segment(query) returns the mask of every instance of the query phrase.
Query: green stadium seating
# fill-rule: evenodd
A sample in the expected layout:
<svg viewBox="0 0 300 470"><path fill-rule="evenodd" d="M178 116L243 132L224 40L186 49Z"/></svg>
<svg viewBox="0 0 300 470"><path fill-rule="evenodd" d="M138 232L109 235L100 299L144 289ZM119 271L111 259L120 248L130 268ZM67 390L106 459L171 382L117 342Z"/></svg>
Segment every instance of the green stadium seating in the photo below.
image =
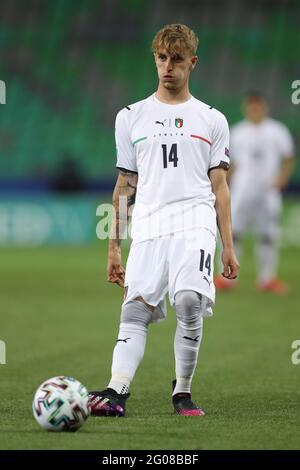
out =
<svg viewBox="0 0 300 470"><path fill-rule="evenodd" d="M2 63L0 79L5 81L7 88L7 103L0 106L0 179L24 179L52 177L66 152L80 163L84 175L90 179L112 178L115 173L114 117L119 109L152 93L157 83L150 47L154 32L167 21L169 8L175 5L179 21L185 22L194 28L200 39L199 55L200 62L192 81L192 92L198 97L223 111L231 124L240 119L240 100L243 92L250 88L258 88L267 91L275 117L287 123L294 135L298 148L300 144L300 133L297 119L298 107L291 104L291 80L298 78L299 51L295 46L299 41L299 27L295 10L288 7L289 2L274 1L274 9L255 2L252 12L247 2L241 2L237 11L224 9L216 0L199 2L189 0L182 5L175 0L166 2L131 0L115 2L93 0L81 1L54 0L47 2L27 1L23 7L16 1L4 1L0 8L0 36ZM293 179L300 184L300 168Z"/></svg>

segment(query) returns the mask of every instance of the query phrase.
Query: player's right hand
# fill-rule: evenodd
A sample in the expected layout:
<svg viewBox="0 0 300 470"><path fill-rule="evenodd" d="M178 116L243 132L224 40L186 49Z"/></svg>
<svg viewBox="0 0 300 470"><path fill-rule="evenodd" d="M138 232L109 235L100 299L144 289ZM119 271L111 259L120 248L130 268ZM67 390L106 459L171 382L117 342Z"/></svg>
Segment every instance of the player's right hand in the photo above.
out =
<svg viewBox="0 0 300 470"><path fill-rule="evenodd" d="M109 250L108 255L107 274L107 278L108 282L114 283L118 284L121 288L124 288L125 275L125 271L121 264L121 251L119 247L116 248L110 249Z"/></svg>

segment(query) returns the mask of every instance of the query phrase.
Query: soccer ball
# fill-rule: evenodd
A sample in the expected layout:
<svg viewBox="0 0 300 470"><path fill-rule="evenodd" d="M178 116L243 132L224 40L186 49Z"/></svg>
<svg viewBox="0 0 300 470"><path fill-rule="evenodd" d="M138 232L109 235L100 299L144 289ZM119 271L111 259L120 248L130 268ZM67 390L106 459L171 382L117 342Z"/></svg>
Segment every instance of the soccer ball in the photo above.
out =
<svg viewBox="0 0 300 470"><path fill-rule="evenodd" d="M51 378L40 385L35 394L32 405L34 417L41 427L47 430L56 431L77 431L83 424L90 414L90 409L87 389L78 381L72 377L62 376Z"/></svg>

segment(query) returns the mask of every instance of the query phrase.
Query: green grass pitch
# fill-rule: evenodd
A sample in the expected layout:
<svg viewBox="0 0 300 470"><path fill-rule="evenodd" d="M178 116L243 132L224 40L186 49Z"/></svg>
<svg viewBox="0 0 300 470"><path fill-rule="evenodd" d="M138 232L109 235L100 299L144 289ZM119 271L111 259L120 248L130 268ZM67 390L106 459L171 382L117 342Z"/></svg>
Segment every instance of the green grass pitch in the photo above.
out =
<svg viewBox="0 0 300 470"><path fill-rule="evenodd" d="M117 333L122 290L105 281L106 243L91 247L5 248L0 249L0 340L5 341L7 350L7 365L0 365L0 449L183 449L190 450L213 449L295 449L300 447L299 421L300 417L299 394L300 366L291 364L292 341L300 339L299 290L298 279L300 250L286 249L282 251L281 276L290 283L290 294L282 298L256 292L254 285L254 266L249 253L244 257L242 274L239 287L235 293L218 294L214 318L205 320L203 341L201 347L198 366L193 383L193 397L208 412L204 418L174 416L171 404L171 381L174 377L173 336L175 325L174 311L169 309L167 322L150 327L145 357L133 383L127 409L127 417L123 419L90 418L78 433L48 433L39 428L32 415L31 404L35 389L45 379L60 374L73 376L92 389L106 387L110 374L111 356Z"/></svg>

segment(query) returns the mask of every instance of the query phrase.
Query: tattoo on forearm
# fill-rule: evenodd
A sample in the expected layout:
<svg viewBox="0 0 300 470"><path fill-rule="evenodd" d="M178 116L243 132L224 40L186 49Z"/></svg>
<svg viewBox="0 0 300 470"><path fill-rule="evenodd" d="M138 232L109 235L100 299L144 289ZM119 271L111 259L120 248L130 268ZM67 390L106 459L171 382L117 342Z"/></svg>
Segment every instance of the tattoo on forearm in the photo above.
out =
<svg viewBox="0 0 300 470"><path fill-rule="evenodd" d="M128 208L134 204L135 203L135 199L137 186L137 182L138 176L135 174L131 173L127 173L123 171L120 171L120 173L124 179L124 183L123 181L121 186L120 184L120 190L122 187L122 195L127 196L127 202Z"/></svg>
<svg viewBox="0 0 300 470"><path fill-rule="evenodd" d="M127 228L127 224L129 216L129 209L134 205L137 187L138 175L136 174L120 171L119 176L113 195L113 204L115 211L115 218L112 225L112 234L111 238L117 241L120 246L122 236ZM125 197L126 203L123 202Z"/></svg>

